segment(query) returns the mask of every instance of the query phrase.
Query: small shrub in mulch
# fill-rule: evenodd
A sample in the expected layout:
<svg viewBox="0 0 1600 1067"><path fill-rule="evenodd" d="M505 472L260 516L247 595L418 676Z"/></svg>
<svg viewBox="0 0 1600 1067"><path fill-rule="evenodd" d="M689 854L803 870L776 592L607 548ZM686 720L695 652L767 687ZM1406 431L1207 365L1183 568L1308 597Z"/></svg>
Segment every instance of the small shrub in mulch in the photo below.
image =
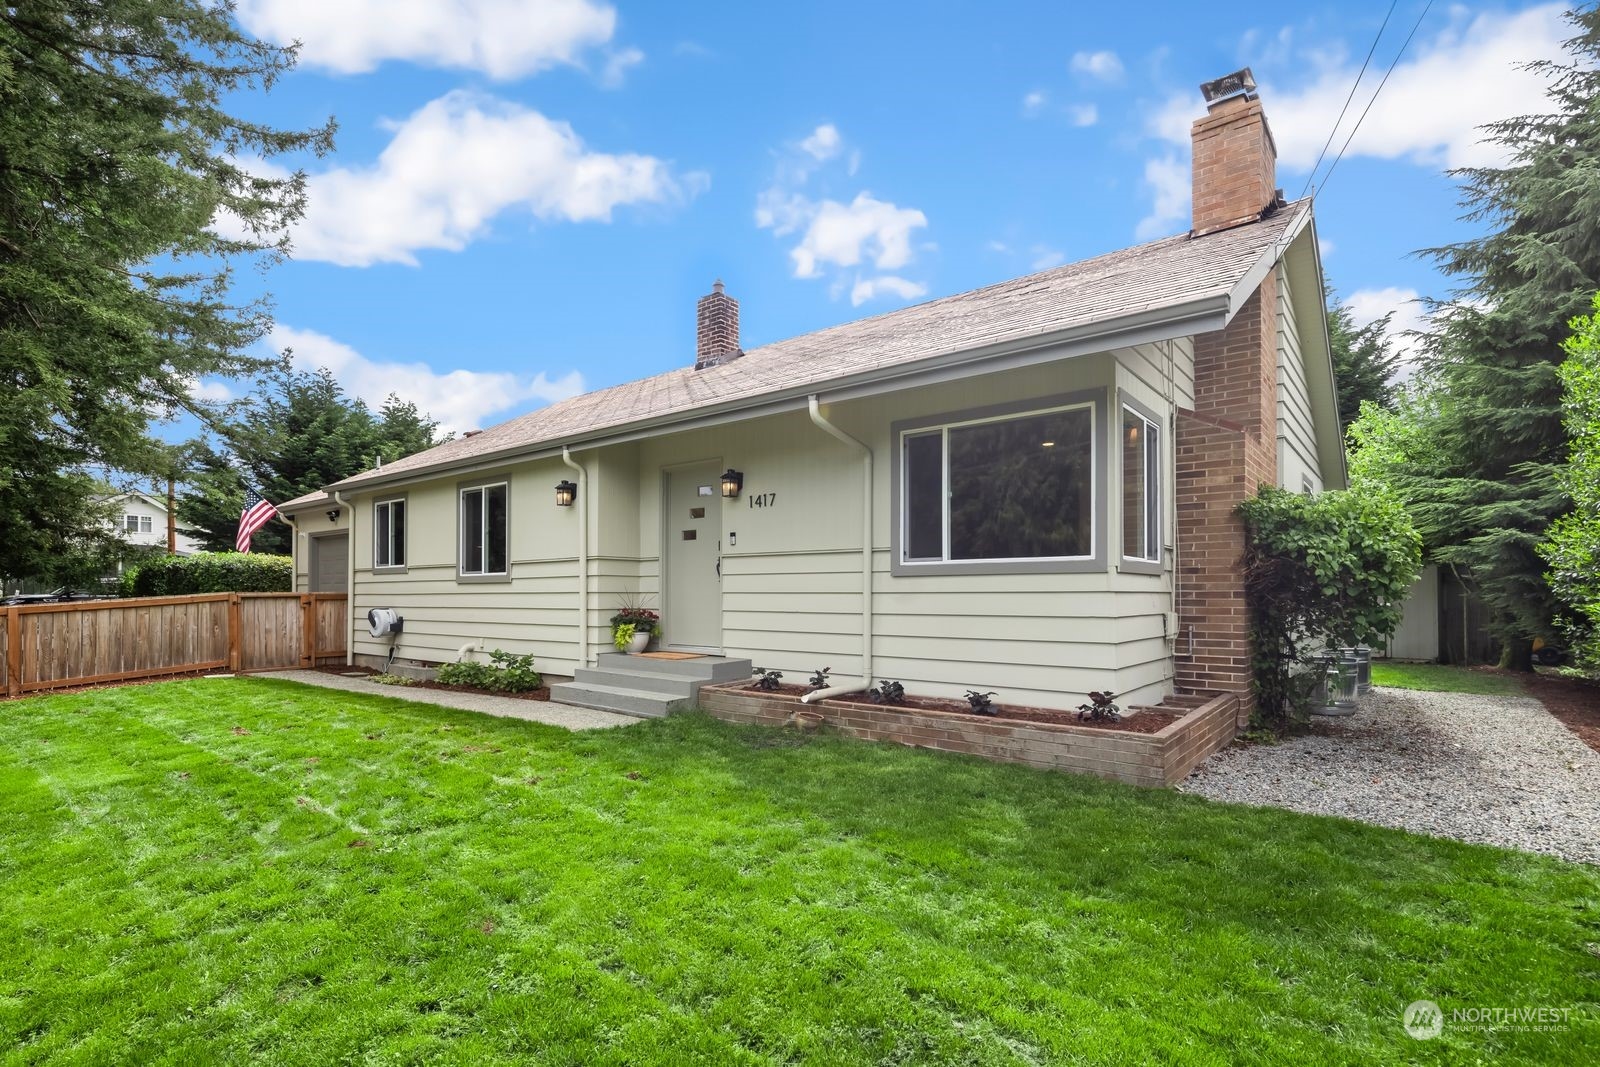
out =
<svg viewBox="0 0 1600 1067"><path fill-rule="evenodd" d="M965 699L948 699L908 696L901 703L891 706L896 710L909 711L924 710L959 714L983 721L1013 720L1136 733L1155 733L1181 718L1179 713L1145 710L1117 721L1079 721L1078 712L1007 704L996 704L997 716L973 714L970 704ZM766 691L751 683L739 687L740 691L757 695L798 697L812 691L807 686L782 684L776 690ZM858 706L879 709L888 705L870 703L864 692L826 699L824 705Z"/></svg>

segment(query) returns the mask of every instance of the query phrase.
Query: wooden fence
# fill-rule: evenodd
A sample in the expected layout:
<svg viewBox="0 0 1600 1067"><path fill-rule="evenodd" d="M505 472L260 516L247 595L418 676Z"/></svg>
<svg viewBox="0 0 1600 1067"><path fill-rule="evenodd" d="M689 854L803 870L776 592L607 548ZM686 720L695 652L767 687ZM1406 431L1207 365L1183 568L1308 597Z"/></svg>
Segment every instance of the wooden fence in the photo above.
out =
<svg viewBox="0 0 1600 1067"><path fill-rule="evenodd" d="M58 687L132 680L214 669L240 672L309 667L345 657L350 626L345 593L221 593L5 607L0 639L0 680L8 697Z"/></svg>

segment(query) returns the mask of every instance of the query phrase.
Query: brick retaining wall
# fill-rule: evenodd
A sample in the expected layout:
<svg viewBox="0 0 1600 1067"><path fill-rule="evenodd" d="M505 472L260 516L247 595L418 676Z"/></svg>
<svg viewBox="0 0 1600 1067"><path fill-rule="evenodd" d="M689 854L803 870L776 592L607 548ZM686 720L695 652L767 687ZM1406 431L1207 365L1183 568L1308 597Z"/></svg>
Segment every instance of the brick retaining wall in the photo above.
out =
<svg viewBox="0 0 1600 1067"><path fill-rule="evenodd" d="M727 722L783 726L797 710L818 714L825 725L851 737L975 755L992 760L1087 774L1144 786L1168 786L1185 777L1204 758L1226 745L1235 737L1238 699L1234 693L1219 694L1157 733L1142 734L1083 726L1047 724L997 718L992 720L956 713L828 702L803 706L795 696L746 692L742 681L732 686L702 687L697 704L708 713Z"/></svg>

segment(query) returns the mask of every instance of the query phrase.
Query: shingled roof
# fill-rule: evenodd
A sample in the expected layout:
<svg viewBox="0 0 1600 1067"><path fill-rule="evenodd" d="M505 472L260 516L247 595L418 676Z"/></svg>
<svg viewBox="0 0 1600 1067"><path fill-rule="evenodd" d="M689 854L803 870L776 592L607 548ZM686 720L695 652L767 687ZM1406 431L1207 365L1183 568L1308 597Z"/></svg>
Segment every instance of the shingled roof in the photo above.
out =
<svg viewBox="0 0 1600 1067"><path fill-rule="evenodd" d="M709 407L751 406L789 394L800 394L947 355L1107 323L1231 294L1264 258L1276 259L1308 220L1310 199L1289 204L1261 221L1197 238L1179 235L756 348L727 363L697 370L690 366L573 397L338 482L330 488L345 490L406 475L439 471L613 435L636 425L692 418Z"/></svg>

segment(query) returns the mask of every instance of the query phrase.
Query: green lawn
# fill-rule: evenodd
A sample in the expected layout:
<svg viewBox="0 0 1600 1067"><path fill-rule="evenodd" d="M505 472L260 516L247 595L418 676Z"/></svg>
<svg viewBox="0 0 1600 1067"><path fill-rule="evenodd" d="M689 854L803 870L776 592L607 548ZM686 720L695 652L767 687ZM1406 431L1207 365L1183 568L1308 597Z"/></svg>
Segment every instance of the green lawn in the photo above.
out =
<svg viewBox="0 0 1600 1067"><path fill-rule="evenodd" d="M1574 1007L1600 998L1600 872L1533 856L882 745L731 727L694 715L585 735L387 699L246 679L178 682L0 703L0 1063L241 1063L840 1064L1590 1062L1600 1043L1600 1015L1579 1009L1566 1032L1480 1032L1448 1024L1441 1040L1416 1042L1399 1025L1406 1003L1430 998L1445 1008Z"/></svg>
<svg viewBox="0 0 1600 1067"><path fill-rule="evenodd" d="M1509 675L1462 667L1429 664L1376 661L1372 665L1372 681L1374 685L1405 689L1490 695L1526 695L1518 680Z"/></svg>

